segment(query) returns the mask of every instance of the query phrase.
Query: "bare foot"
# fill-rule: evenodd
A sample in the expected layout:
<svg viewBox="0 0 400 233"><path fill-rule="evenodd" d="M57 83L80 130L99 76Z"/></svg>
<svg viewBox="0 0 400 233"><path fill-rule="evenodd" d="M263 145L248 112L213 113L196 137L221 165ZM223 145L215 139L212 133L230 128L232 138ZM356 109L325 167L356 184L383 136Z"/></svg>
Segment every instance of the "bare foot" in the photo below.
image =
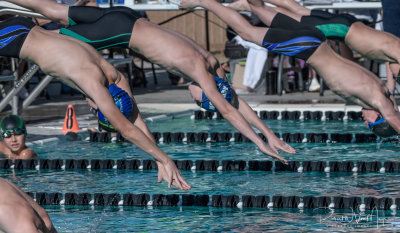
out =
<svg viewBox="0 0 400 233"><path fill-rule="evenodd" d="M195 7L200 6L201 2L201 0L182 0L179 5L179 8L188 9L190 9Z"/></svg>
<svg viewBox="0 0 400 233"><path fill-rule="evenodd" d="M238 0L236 1L231 3L226 6L234 10L239 11L251 11L250 7L247 1L248 0Z"/></svg>

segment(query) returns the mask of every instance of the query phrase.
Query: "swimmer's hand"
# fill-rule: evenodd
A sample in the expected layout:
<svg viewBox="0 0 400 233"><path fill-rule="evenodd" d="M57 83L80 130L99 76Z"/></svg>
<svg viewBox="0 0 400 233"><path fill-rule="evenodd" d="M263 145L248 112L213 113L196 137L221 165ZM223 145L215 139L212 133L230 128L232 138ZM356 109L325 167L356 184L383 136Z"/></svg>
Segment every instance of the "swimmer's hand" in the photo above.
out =
<svg viewBox="0 0 400 233"><path fill-rule="evenodd" d="M291 154L295 154L296 152L297 151L285 142L281 140L274 134L272 135L267 137L268 143L272 150L278 154L279 154L278 150L276 149L279 149L283 151Z"/></svg>
<svg viewBox="0 0 400 233"><path fill-rule="evenodd" d="M165 165L160 162L156 161L158 168L158 182L160 183L164 180L168 182L168 186L170 189L171 185L171 184L181 189L182 190L189 190L192 188L191 187L186 181L183 177L180 172L177 168L173 161L169 159L167 163Z"/></svg>
<svg viewBox="0 0 400 233"><path fill-rule="evenodd" d="M275 159L277 159L281 161L283 163L287 165L288 165L288 161L284 159L284 158L280 156L278 152L277 153L276 149L273 149L265 144L262 144L259 148L264 154L268 154L269 155Z"/></svg>

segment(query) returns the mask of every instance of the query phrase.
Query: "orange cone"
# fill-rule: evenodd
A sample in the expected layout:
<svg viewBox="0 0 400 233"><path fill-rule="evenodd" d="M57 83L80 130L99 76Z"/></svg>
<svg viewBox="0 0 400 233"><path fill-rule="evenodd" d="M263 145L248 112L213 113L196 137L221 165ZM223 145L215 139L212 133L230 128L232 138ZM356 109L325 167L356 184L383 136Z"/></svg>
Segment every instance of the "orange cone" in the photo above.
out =
<svg viewBox="0 0 400 233"><path fill-rule="evenodd" d="M72 105L68 105L65 117L64 124L62 130L64 133L65 134L69 132L79 132L80 130L76 117L74 109Z"/></svg>

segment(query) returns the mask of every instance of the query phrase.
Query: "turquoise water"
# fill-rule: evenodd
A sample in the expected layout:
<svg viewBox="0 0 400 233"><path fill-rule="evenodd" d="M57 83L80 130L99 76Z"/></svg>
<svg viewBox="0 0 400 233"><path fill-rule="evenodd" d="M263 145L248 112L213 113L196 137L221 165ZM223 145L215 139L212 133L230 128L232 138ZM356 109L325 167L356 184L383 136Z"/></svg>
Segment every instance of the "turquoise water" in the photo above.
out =
<svg viewBox="0 0 400 233"><path fill-rule="evenodd" d="M309 120L305 121L295 120L264 120L265 124L275 132L284 133L321 133L325 132L336 133L370 133L368 127L363 124L363 121L331 121ZM238 131L225 120L192 120L187 116L178 118L152 122L147 124L151 131L166 132L194 132L234 132Z"/></svg>
<svg viewBox="0 0 400 233"><path fill-rule="evenodd" d="M366 161L383 160L399 161L397 154L400 149L400 144L390 143L347 143L343 144L339 143L334 144L330 143L290 143L297 150L297 154L293 155L281 152L282 156L289 160L327 160L331 161L336 160L350 160L354 161L361 160ZM56 159L78 159L82 158L89 159L149 159L149 156L130 143L90 143L83 140L89 134L83 134L81 140L72 142L67 141L46 143L45 145L33 145L33 149L39 154L39 158ZM159 144L159 147L174 159L214 159L218 160L231 159L249 160L260 159L269 159L269 157L261 153L253 143L236 143L169 143ZM370 133L367 127L360 121L351 121L347 122L339 121L309 121L269 120L265 123L269 125L274 132L285 133ZM157 121L148 124L151 131L156 132L237 132L234 128L224 120L192 120L187 116L177 119L168 119L164 121ZM48 148L52 148L51 152Z"/></svg>
<svg viewBox="0 0 400 233"><path fill-rule="evenodd" d="M400 159L397 155L400 150L400 144L386 143L338 143L334 144L330 143L290 143L290 145L296 149L297 153L293 155L281 151L281 155L288 160L295 160L299 161L310 160L335 161L347 160L352 161L384 161L388 160L393 161L399 161ZM149 159L151 157L130 143L92 143L84 141L75 141L73 142L65 141L60 142L52 142L41 145L33 145L32 148L39 154L39 158L48 159ZM254 144L249 142L245 143L236 143L191 143L187 144L179 143L169 143L159 144L159 147L173 159L190 159L194 160L205 159L226 160L224 159L239 160L246 160L269 159L269 156L262 154ZM52 148L51 152L48 148Z"/></svg>
<svg viewBox="0 0 400 233"><path fill-rule="evenodd" d="M204 171L182 171L183 175L192 186L191 191L182 191L175 188L168 189L167 183L157 184L157 171L119 170L15 170L0 170L0 177L11 180L24 190L32 192L117 193L180 194L210 194L309 196L350 196L399 197L400 174L388 173L362 173L358 174L346 173L323 173L309 172L305 173L285 172L239 171L208 172ZM400 231L400 214L382 211L362 213L342 212L317 209L304 211L297 209L277 210L250 208L172 207L107 207L45 206L54 224L59 232L184 232L224 231L235 232L315 232L353 232ZM331 161L335 160L366 161L399 161L400 144L390 143L348 143L344 144L318 143L291 143L298 153L294 155L281 152L282 156L289 160L314 160ZM87 134L81 140L72 142L65 140L32 146L41 159L147 159L151 157L129 143L90 143L83 140ZM263 155L253 143L165 143L158 146L174 159L191 159L242 160L269 159L268 155ZM285 121L272 120L265 122L277 133L369 133L368 128L360 121L343 122L339 121ZM237 132L225 120L191 120L187 117L149 123L150 130L154 132Z"/></svg>
<svg viewBox="0 0 400 233"><path fill-rule="evenodd" d="M330 174L320 173L267 172L255 171L239 171L213 172L199 171L194 173L190 171L182 171L182 174L192 186L190 192L180 190L176 188L169 189L166 183L157 184L157 171L133 171L118 170L90 171L85 170L69 171L14 171L1 171L0 175L11 180L26 191L39 192L45 190L49 192L60 192L64 193L71 192L81 193L85 192L94 193L141 193L164 194L216 194L227 195L231 194L240 195L272 195L295 196L370 196L397 197L400 180L400 174L367 173L355 175L351 173L334 173Z"/></svg>
<svg viewBox="0 0 400 233"><path fill-rule="evenodd" d="M240 210L236 208L232 209L204 207L165 207L152 209L137 207L108 207L104 208L98 207L67 207L63 208L48 206L46 209L60 232L317 232L394 232L400 230L400 219L398 215L393 216L389 211L376 211L363 213L355 212L339 212L331 213L325 210L291 210L286 209L276 210L266 210L253 208Z"/></svg>

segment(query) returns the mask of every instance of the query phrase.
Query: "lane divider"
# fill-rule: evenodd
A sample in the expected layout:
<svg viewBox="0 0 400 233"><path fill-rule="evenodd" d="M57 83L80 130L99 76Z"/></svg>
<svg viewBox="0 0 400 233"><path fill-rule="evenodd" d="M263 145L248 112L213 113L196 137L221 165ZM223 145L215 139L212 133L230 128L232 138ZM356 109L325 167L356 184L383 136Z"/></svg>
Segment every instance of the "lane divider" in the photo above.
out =
<svg viewBox="0 0 400 233"><path fill-rule="evenodd" d="M310 209L325 208L323 209L354 210L359 210L363 211L368 210L400 210L400 198L382 197L333 196L284 196L276 195L272 196L266 195L217 195L199 194L195 195L191 194L154 194L142 193L138 194L128 193L107 193L64 193L58 192L54 193L40 192L33 193L29 191L27 194L31 196L39 205L61 205L106 206L169 206L203 206L233 208L237 207L240 208L263 208L274 209L287 208Z"/></svg>
<svg viewBox="0 0 400 233"><path fill-rule="evenodd" d="M255 111L260 118L264 120L320 120L324 121L329 120L341 120L345 121L350 120L362 120L362 111L300 111L288 111ZM218 112L209 112L202 110L196 110L191 117L191 119L199 120L202 119L223 119L223 116Z"/></svg>
<svg viewBox="0 0 400 233"><path fill-rule="evenodd" d="M400 173L400 161L289 161L287 165L279 161L259 160L250 160L248 161L240 160L173 160L178 169L186 171L251 171L296 172L342 172L365 173ZM14 161L7 159L2 159L0 162L0 169L14 169L19 170L32 169L41 170L46 169L59 170L82 169L101 170L106 169L129 170L157 170L157 163L153 160L125 159L112 160L114 159L94 159L90 160L84 159L44 159L36 160L32 159L22 160L18 159Z"/></svg>
<svg viewBox="0 0 400 233"><path fill-rule="evenodd" d="M210 132L212 133L204 132L151 132L157 143L200 143L231 142L251 142L248 138L238 132L233 133L229 132ZM370 133L357 133L355 134L349 133L283 133L274 133L283 141L290 143L375 143L382 140L375 135ZM87 140L91 142L125 142L125 140L118 132L116 136L114 136L110 133L105 133L91 132ZM262 133L258 134L263 141L267 142L267 139Z"/></svg>

